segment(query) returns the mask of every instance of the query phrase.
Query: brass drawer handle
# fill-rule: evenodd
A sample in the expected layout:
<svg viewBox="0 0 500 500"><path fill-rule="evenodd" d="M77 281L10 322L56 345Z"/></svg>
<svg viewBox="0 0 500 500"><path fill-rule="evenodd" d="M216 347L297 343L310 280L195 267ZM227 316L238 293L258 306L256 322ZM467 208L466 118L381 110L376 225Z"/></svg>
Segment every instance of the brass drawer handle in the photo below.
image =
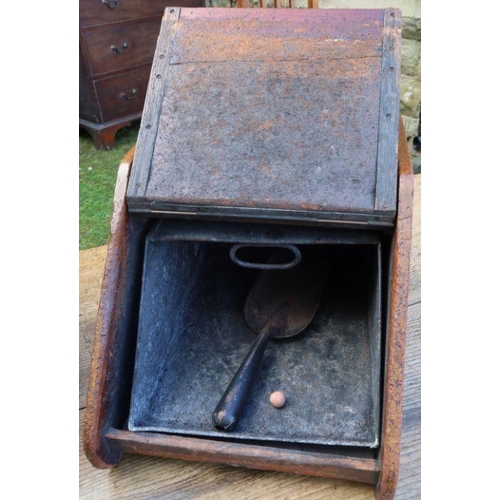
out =
<svg viewBox="0 0 500 500"><path fill-rule="evenodd" d="M131 100L135 99L138 95L138 92L134 87L131 91L131 95L129 96L126 94L122 92L120 95L120 97L125 99L127 100Z"/></svg>
<svg viewBox="0 0 500 500"><path fill-rule="evenodd" d="M111 45L110 49L116 53L118 54L122 54L128 47L128 43L124 42L121 48L114 46L116 45Z"/></svg>
<svg viewBox="0 0 500 500"><path fill-rule="evenodd" d="M102 0L102 3L106 5L107 5L107 7L111 9L115 9L119 4L121 0Z"/></svg>

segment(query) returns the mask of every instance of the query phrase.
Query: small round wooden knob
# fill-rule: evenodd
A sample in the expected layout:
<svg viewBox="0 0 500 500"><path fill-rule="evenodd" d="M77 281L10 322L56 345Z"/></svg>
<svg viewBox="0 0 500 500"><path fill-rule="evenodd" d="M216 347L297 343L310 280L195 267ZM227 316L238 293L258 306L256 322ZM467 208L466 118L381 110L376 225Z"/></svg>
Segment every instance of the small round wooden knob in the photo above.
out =
<svg viewBox="0 0 500 500"><path fill-rule="evenodd" d="M276 408L280 408L284 406L286 402L286 396L284 392L282 391L276 391L271 394L270 399L270 403Z"/></svg>

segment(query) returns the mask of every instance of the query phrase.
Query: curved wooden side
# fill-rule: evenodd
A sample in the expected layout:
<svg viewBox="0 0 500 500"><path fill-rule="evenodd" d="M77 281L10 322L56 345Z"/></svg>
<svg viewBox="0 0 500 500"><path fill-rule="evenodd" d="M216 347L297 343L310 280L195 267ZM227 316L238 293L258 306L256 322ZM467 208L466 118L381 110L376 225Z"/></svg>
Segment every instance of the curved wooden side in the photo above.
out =
<svg viewBox="0 0 500 500"><path fill-rule="evenodd" d="M125 201L126 191L130 169L135 149L135 146L124 157L118 169L117 179L114 196L110 238L108 247L102 289L97 317L87 396L87 403L83 427L83 444L85 453L94 467L101 468L107 468L117 463L121 457L121 453L111 449L104 435L108 416L107 408L110 396L107 385L107 381L110 360L112 353L118 309L117 305L125 260L127 232L127 210Z"/></svg>
<svg viewBox="0 0 500 500"><path fill-rule="evenodd" d="M394 496L398 480L401 442L406 339L408 299L412 226L413 194L413 170L408 148L404 126L400 117L398 152L399 174L398 207L391 262L386 349L386 368L384 384L384 398L381 441L381 449L379 457L380 471L379 481L376 487L376 498L380 500L391 500Z"/></svg>

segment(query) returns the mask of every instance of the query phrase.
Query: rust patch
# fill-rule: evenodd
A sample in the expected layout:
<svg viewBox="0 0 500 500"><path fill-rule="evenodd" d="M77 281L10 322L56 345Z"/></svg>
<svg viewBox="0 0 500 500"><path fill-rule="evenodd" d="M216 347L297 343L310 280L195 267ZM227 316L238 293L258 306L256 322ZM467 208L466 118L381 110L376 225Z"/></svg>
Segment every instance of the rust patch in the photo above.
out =
<svg viewBox="0 0 500 500"><path fill-rule="evenodd" d="M272 121L268 120L266 121L265 121L258 127L262 130L268 130L273 127L274 123Z"/></svg>

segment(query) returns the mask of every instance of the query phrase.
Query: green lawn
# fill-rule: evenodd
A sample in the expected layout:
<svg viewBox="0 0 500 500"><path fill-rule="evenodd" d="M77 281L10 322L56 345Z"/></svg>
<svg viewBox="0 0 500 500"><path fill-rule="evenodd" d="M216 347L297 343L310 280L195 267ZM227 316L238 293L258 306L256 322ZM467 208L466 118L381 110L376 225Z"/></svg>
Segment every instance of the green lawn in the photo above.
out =
<svg viewBox="0 0 500 500"><path fill-rule="evenodd" d="M123 128L117 133L115 148L109 151L102 151L96 150L88 134L81 130L79 141L79 247L81 250L107 244L109 239L110 221L112 210L112 202L118 166L125 153L136 143L139 126L139 122L135 122L132 126Z"/></svg>

